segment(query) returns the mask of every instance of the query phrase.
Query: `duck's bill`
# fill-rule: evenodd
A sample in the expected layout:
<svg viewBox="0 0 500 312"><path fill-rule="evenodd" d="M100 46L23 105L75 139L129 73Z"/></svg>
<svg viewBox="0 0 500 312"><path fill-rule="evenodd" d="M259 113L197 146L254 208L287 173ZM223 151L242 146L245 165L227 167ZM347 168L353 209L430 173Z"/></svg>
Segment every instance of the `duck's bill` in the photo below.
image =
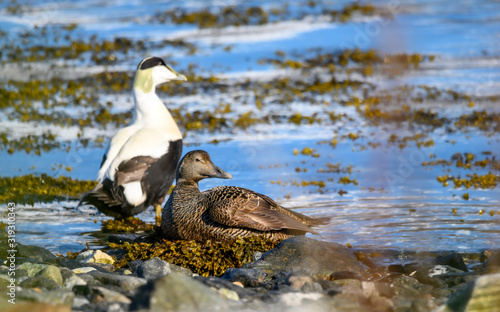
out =
<svg viewBox="0 0 500 312"><path fill-rule="evenodd" d="M213 172L211 175L212 178L231 179L232 177L232 175L224 171L218 167L214 165L213 168Z"/></svg>
<svg viewBox="0 0 500 312"><path fill-rule="evenodd" d="M178 74L176 78L172 79L174 80L181 81L187 81L187 80L186 76L182 75L183 74Z"/></svg>

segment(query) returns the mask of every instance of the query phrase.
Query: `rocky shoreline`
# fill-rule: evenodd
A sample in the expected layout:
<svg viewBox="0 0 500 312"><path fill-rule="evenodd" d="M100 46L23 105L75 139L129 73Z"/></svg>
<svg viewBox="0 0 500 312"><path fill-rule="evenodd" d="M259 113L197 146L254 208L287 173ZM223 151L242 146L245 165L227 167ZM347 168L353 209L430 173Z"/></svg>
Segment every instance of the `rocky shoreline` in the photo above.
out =
<svg viewBox="0 0 500 312"><path fill-rule="evenodd" d="M2 287L0 307L10 311L373 311L500 311L500 251L485 251L480 254L463 254L452 252L407 253L391 250L376 251L370 250L358 250L334 243L325 242L306 237L295 237L283 241L267 252L254 252L252 261L237 268L229 268L219 277L213 276L203 277L183 267L167 262L156 257L148 260L134 260L119 268L114 263L124 257L125 251L120 249L86 250L73 257L58 257L42 247L17 245L16 270L15 305L8 302L10 278L6 250L1 250L0 283ZM110 235L110 242L131 239L128 235ZM2 247L5 239L2 235Z"/></svg>

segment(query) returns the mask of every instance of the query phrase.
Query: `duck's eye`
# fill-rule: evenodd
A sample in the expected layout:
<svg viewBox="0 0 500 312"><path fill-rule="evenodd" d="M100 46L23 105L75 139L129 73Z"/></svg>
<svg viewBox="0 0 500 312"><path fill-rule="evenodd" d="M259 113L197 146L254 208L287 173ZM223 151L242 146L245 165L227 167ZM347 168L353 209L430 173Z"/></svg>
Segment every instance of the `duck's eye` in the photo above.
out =
<svg viewBox="0 0 500 312"><path fill-rule="evenodd" d="M198 158L194 159L198 162L202 161Z"/></svg>

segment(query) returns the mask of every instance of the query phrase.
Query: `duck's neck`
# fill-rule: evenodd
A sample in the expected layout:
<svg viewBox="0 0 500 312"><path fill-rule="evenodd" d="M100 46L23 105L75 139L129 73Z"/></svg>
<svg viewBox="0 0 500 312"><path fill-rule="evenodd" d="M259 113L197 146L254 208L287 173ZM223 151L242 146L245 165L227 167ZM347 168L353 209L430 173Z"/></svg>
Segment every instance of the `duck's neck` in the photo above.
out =
<svg viewBox="0 0 500 312"><path fill-rule="evenodd" d="M139 88L134 88L134 95L135 105L134 114L132 122L134 124L138 124L149 127L162 128L176 135L180 138L182 138L180 131L170 113L164 104L155 92L154 88L148 92L144 92Z"/></svg>
<svg viewBox="0 0 500 312"><path fill-rule="evenodd" d="M182 189L183 193L186 192L188 192L196 194L200 193L199 186L197 181L182 179L178 179L176 184L176 188L181 189Z"/></svg>

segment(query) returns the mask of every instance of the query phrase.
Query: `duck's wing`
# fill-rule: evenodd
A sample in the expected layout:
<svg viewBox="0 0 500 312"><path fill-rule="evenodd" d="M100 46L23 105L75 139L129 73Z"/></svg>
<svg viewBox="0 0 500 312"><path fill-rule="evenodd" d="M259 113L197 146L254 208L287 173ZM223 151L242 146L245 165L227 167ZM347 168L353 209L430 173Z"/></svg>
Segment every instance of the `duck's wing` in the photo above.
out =
<svg viewBox="0 0 500 312"><path fill-rule="evenodd" d="M116 171L116 184L119 186L132 182L136 181L140 181L143 177L146 170L159 159L148 156L137 156L127 161L122 162L118 167Z"/></svg>
<svg viewBox="0 0 500 312"><path fill-rule="evenodd" d="M284 229L297 230L317 234L309 226L280 211L279 205L270 198L266 196L247 189L236 187L226 186L224 187L217 187L203 193L207 196L209 204L209 213L211 218L215 221L222 224L233 227L249 228L262 231L282 230Z"/></svg>

